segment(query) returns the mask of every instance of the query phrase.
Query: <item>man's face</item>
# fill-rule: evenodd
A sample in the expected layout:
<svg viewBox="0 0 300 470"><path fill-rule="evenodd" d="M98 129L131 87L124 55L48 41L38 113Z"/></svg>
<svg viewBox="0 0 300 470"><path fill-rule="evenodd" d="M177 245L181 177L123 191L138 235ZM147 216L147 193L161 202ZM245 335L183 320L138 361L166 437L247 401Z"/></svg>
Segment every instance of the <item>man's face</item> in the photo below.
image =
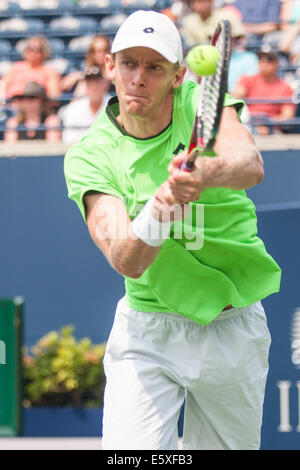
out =
<svg viewBox="0 0 300 470"><path fill-rule="evenodd" d="M259 70L261 75L267 77L277 76L276 75L278 68L278 60L273 58L271 58L266 55L262 55L259 59Z"/></svg>
<svg viewBox="0 0 300 470"><path fill-rule="evenodd" d="M25 51L25 59L30 63L33 65L37 65L41 64L44 60L45 58L44 54L43 45L37 38L32 38L29 42Z"/></svg>
<svg viewBox="0 0 300 470"><path fill-rule="evenodd" d="M87 94L92 101L96 100L103 97L103 95L107 92L108 88L108 83L103 78L95 77L88 77L90 78L86 78L86 82Z"/></svg>
<svg viewBox="0 0 300 470"><path fill-rule="evenodd" d="M29 96L25 96L19 99L19 109L27 113L37 112L37 113L41 111L42 101L43 100L39 97Z"/></svg>
<svg viewBox="0 0 300 470"><path fill-rule="evenodd" d="M169 62L159 53L151 49L143 47L134 47L116 53L114 58L107 56L107 70L113 79L120 104L120 112L124 112L131 116L150 117L156 115L159 110L163 110L164 101L169 100L173 89L178 87L181 84L185 69Z"/></svg>
<svg viewBox="0 0 300 470"><path fill-rule="evenodd" d="M200 15L204 19L206 19L211 14L213 7L213 0L192 0L191 4L192 10Z"/></svg>
<svg viewBox="0 0 300 470"><path fill-rule="evenodd" d="M91 49L91 52L93 56L93 59L94 63L101 67L103 67L106 53L109 53L109 49L108 44L105 40L101 38L97 38L96 40L95 38L93 45Z"/></svg>

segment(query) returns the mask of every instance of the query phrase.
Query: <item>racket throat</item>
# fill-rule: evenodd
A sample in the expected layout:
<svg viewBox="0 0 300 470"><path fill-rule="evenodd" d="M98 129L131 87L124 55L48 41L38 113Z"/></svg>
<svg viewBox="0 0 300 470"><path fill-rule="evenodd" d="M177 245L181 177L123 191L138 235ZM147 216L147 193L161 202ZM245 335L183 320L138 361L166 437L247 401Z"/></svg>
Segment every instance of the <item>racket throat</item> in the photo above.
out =
<svg viewBox="0 0 300 470"><path fill-rule="evenodd" d="M197 158L201 155L205 147L203 133L203 129L202 120L198 117L197 125L194 130L194 134L189 147L188 151L188 155L185 162L185 168L190 170L191 171L194 167L194 163Z"/></svg>

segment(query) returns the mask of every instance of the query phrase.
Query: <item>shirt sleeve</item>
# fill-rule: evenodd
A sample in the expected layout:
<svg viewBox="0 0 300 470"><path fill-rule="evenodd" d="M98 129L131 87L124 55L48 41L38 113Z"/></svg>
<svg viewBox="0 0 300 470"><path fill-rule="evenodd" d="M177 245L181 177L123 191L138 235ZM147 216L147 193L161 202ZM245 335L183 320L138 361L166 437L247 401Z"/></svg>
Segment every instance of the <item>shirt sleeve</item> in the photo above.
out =
<svg viewBox="0 0 300 470"><path fill-rule="evenodd" d="M223 104L223 107L232 106L234 106L240 118L245 105L245 103L243 100L232 97L229 93L225 93ZM198 85L192 82L189 82L190 85L192 90L192 107L193 111L191 114L192 123L195 118L195 115L197 108L199 100L199 96L201 88L200 85ZM188 101L186 98L185 102L188 103Z"/></svg>
<svg viewBox="0 0 300 470"><path fill-rule="evenodd" d="M76 203L86 223L86 215L83 200L84 194L89 191L94 191L111 195L121 198L124 198L119 190L110 168L109 160L103 151L98 147L90 149L86 148L82 143L78 143L70 147L65 156L64 163L64 172L68 193L68 197Z"/></svg>
<svg viewBox="0 0 300 470"><path fill-rule="evenodd" d="M230 94L226 93L224 99L223 107L232 106L234 106L239 116L240 118L241 116L241 114L245 105L245 102L242 100L233 98Z"/></svg>

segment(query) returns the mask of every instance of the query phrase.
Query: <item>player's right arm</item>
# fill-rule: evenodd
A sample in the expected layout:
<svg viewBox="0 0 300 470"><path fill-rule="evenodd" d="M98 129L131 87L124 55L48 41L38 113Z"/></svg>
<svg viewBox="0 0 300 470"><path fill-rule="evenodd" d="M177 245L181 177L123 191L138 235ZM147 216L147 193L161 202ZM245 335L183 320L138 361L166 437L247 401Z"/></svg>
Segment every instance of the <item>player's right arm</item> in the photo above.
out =
<svg viewBox="0 0 300 470"><path fill-rule="evenodd" d="M124 203L119 197L101 193L86 193L84 197L87 224L90 235L95 244L103 253L112 267L122 275L134 278L140 277L147 268L153 263L162 246L151 246L140 239L136 234ZM165 216L174 220L174 214L173 207L176 202L169 188L168 182L164 182L160 187L154 197L151 213L154 218L158 220ZM181 218L182 211L176 218Z"/></svg>
<svg viewBox="0 0 300 470"><path fill-rule="evenodd" d="M87 223L89 232L92 239L96 245L103 253L112 267L122 275L134 278L140 277L146 268L154 261L160 250L160 247L153 247L148 245L138 238L133 232L130 219L125 206L122 200L115 196L100 193L92 194L87 193L84 198Z"/></svg>

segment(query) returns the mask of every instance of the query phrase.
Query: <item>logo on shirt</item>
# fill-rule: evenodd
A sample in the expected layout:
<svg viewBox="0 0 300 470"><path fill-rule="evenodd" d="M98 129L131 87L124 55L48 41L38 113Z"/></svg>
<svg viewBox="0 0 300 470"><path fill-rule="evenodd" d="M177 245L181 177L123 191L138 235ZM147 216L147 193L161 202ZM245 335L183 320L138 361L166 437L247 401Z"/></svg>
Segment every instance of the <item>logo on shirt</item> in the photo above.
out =
<svg viewBox="0 0 300 470"><path fill-rule="evenodd" d="M181 143L179 143L179 144L175 150L173 152L174 155L176 155L185 149L185 145Z"/></svg>
<svg viewBox="0 0 300 470"><path fill-rule="evenodd" d="M154 31L155 31L153 27L148 27L144 29L143 32L146 33L154 33Z"/></svg>

